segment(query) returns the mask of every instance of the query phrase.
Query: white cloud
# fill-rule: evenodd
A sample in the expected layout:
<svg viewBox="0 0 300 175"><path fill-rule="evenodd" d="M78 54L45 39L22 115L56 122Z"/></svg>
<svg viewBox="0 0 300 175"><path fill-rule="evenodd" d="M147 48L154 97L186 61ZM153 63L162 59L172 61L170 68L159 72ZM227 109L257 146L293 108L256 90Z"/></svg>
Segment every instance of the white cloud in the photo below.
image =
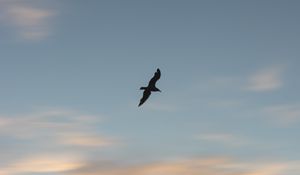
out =
<svg viewBox="0 0 300 175"><path fill-rule="evenodd" d="M244 91L245 90L249 91L262 92L275 90L281 88L283 85L283 74L286 68L286 64L280 64L276 65L273 65L257 70L253 72L249 75L238 75L240 74L229 76L225 76L221 75L218 77L210 77L209 80L203 81L202 81L196 85L195 86L197 91L201 88L204 90L210 91L212 90L216 90L220 91L221 90L225 93L229 91L232 91L233 88L236 92L236 90L240 90Z"/></svg>
<svg viewBox="0 0 300 175"><path fill-rule="evenodd" d="M283 67L281 66L274 66L272 67L266 68L258 71L249 77L248 80L246 89L251 91L255 91L259 92L266 91L274 90L279 88L282 87L283 84L282 79Z"/></svg>
<svg viewBox="0 0 300 175"><path fill-rule="evenodd" d="M49 9L37 7L34 6L34 3L25 2L20 0L16 1L10 1L4 0L6 1L0 1L0 10L2 11L1 15L3 16L1 22L9 26L14 28L20 37L27 40L39 40L45 38L50 35L52 18L57 14L55 11Z"/></svg>

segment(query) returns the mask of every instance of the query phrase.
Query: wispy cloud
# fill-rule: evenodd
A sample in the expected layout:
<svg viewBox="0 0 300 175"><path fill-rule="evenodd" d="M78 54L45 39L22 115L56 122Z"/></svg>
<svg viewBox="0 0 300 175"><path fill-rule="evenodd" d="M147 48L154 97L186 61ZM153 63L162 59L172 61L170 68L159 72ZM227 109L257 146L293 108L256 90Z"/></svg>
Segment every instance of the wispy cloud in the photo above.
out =
<svg viewBox="0 0 300 175"><path fill-rule="evenodd" d="M117 144L117 142L115 139L109 138L103 136L97 135L88 134L78 133L72 133L66 134L66 133L61 135L60 142L63 144L80 146L87 147L96 147L109 146Z"/></svg>
<svg viewBox="0 0 300 175"><path fill-rule="evenodd" d="M266 68L259 70L249 77L248 80L246 88L247 90L260 92L265 91L269 91L277 89L281 87L282 87L283 84L282 75L284 68L283 66L274 66Z"/></svg>
<svg viewBox="0 0 300 175"><path fill-rule="evenodd" d="M275 90L281 88L283 85L283 74L286 68L285 64L279 64L277 65L270 65L266 67L256 70L255 70L249 75L235 75L229 76L211 77L210 80L201 83L200 87L206 87L206 89L210 91L215 89L224 91L225 92L232 89L245 91L243 90L258 92L265 92Z"/></svg>
<svg viewBox="0 0 300 175"><path fill-rule="evenodd" d="M183 158L174 160L170 159L141 164L132 164L126 161L117 160L112 162L102 161L95 161L97 156L90 157L86 156L94 151L90 148L99 147L116 145L115 140L110 137L103 136L94 129L94 124L99 125L100 116L87 115L71 110L54 109L48 110L10 116L0 116L0 139L11 137L21 141L19 142L14 142L15 150L24 149L23 145L19 143L24 141L28 144L34 141L32 144L38 144L32 154L28 155L18 155L7 162L6 158L0 157L0 174L4 175L43 174L58 174L81 175L156 175L160 174L167 175L180 175L184 174L193 175L203 174L210 175L271 175L286 174L289 172L295 172L292 175L300 173L299 162L295 161L279 162L270 161L262 162L258 161L248 162L237 161L230 157ZM244 144L245 140L231 134L217 133L200 135L197 139L205 139L209 141L225 144ZM48 148L54 145L55 149ZM5 151L9 150L4 145ZM25 149L23 152L29 151Z"/></svg>
<svg viewBox="0 0 300 175"><path fill-rule="evenodd" d="M185 174L192 175L198 175L200 174L211 175L272 175L285 174L289 172L293 171L294 175L300 173L299 162L290 161L284 162L275 162L271 161L267 162L258 161L252 162L246 162L236 161L230 158L226 157L209 157L205 158L185 159L173 160L150 163L147 164L126 166L121 164L114 163L110 163L98 162L89 163L82 167L75 170L69 171L69 175L94 175L98 174L105 175L161 175L159 174L168 175L181 175Z"/></svg>
<svg viewBox="0 0 300 175"><path fill-rule="evenodd" d="M11 116L0 116L0 135L6 136L13 137L17 139L36 139L44 137L42 136L47 136L52 139L53 139L54 143L61 143L80 146L106 146L110 145L114 142L113 139L102 136L94 130L95 124L99 124L101 117L97 116L81 114L77 112L69 110L53 109L45 111L40 111L27 114L22 114Z"/></svg>
<svg viewBox="0 0 300 175"><path fill-rule="evenodd" d="M55 11L47 8L35 7L33 2L23 1L19 0L15 1L10 1L4 0L0 2L0 10L2 11L1 15L4 16L0 22L4 23L14 28L20 37L27 40L38 40L46 38L50 35L51 28L51 24L53 17L58 13Z"/></svg>
<svg viewBox="0 0 300 175"><path fill-rule="evenodd" d="M102 116L83 114L77 111L58 109L48 109L24 114L8 115L0 115L0 144L2 139L3 141L1 146L0 154L5 153L6 156L0 156L0 174L9 175L15 174L30 173L58 172L72 169L78 166L77 161L81 160L80 156L84 156L87 152L105 147L106 148L112 148L120 142L112 137L102 135L97 127L99 127Z"/></svg>
<svg viewBox="0 0 300 175"><path fill-rule="evenodd" d="M83 166L81 162L81 158L77 157L73 155L59 154L55 155L51 154L47 154L49 155L41 155L24 158L17 161L6 167L1 167L0 174L3 175L28 174L29 173L41 174L48 173L61 173L75 169L80 167Z"/></svg>
<svg viewBox="0 0 300 175"><path fill-rule="evenodd" d="M266 107L263 110L263 114L267 116L270 119L279 125L284 126L286 126L300 122L300 105L296 104L292 105L277 105Z"/></svg>
<svg viewBox="0 0 300 175"><path fill-rule="evenodd" d="M208 175L213 175L214 172L217 172L218 165L227 164L228 159L222 157L222 158L195 159L181 159L181 160L157 162L150 163L138 165L128 165L128 166L113 162L109 162L105 164L102 162L91 162L80 168L69 172L70 175L94 175L98 174L105 175L156 175L160 174L169 175L179 175L184 174L195 175L200 173ZM225 175L226 172L219 171L219 175Z"/></svg>
<svg viewBox="0 0 300 175"><path fill-rule="evenodd" d="M185 174L192 175L197 175L201 174L210 175L270 175L286 174L295 175L300 173L299 162L295 161L241 161L235 160L229 157L216 157L194 158L186 158L173 160L161 161L139 164L126 164L118 162L102 161L85 161L81 158L70 155L59 154L61 155L41 155L19 160L10 166L1 168L0 173L1 175L26 174L30 173L39 174L58 174L81 175L145 175L181 175Z"/></svg>
<svg viewBox="0 0 300 175"><path fill-rule="evenodd" d="M224 133L207 133L205 134L201 134L196 136L195 138L199 140L205 141L206 142L210 142L216 144L220 144L230 146L241 146L249 143L249 141L240 137L238 137L232 134Z"/></svg>

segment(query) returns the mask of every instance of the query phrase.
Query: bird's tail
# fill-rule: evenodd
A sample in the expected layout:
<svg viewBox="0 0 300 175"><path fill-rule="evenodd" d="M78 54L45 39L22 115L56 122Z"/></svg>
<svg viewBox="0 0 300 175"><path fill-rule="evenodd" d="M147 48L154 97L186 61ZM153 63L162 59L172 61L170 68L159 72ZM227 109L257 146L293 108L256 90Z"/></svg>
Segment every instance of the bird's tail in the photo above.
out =
<svg viewBox="0 0 300 175"><path fill-rule="evenodd" d="M140 90L145 90L147 88L145 87L140 87Z"/></svg>

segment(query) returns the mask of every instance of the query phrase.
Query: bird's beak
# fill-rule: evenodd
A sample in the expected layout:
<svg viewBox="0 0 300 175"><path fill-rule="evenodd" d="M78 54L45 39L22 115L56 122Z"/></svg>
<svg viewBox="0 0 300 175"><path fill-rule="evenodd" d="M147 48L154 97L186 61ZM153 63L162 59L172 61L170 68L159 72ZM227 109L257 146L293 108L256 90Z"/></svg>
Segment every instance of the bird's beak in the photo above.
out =
<svg viewBox="0 0 300 175"><path fill-rule="evenodd" d="M161 90L158 91L161 92Z"/></svg>

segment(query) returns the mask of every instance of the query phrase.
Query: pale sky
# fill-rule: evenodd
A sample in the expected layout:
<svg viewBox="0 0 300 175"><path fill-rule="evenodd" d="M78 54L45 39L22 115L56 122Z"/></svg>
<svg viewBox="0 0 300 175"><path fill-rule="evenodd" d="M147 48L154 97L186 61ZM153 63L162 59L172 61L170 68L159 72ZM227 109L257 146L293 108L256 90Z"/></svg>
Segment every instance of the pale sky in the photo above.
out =
<svg viewBox="0 0 300 175"><path fill-rule="evenodd" d="M0 175L200 175L300 175L300 169L300 111L299 76L300 54L300 1L268 0L241 1L237 0L150 0L85 0L0 0L0 171ZM156 85L163 93L153 93L143 106L137 107L142 94L139 88L146 85L158 67L163 74Z"/></svg>

